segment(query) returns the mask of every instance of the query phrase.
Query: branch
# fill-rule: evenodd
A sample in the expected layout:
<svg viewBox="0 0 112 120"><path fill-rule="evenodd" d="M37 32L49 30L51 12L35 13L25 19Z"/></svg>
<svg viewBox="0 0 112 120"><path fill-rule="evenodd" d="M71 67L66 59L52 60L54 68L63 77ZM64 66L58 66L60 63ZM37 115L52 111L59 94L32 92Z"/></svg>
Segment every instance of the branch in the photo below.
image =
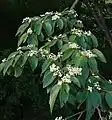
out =
<svg viewBox="0 0 112 120"><path fill-rule="evenodd" d="M80 0L75 0L70 9L72 9L70 10L74 9L76 5L79 1Z"/></svg>
<svg viewBox="0 0 112 120"><path fill-rule="evenodd" d="M101 112L99 108L97 108L98 114L100 119L103 120L102 115L101 117Z"/></svg>

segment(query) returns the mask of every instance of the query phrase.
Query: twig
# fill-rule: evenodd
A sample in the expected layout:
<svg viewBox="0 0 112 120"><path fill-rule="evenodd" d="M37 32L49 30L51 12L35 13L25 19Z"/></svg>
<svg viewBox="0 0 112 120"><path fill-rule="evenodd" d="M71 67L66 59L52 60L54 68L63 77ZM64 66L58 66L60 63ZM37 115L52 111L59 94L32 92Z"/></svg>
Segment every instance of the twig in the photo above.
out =
<svg viewBox="0 0 112 120"><path fill-rule="evenodd" d="M82 112L79 116L77 120L81 120L80 119L84 112Z"/></svg>
<svg viewBox="0 0 112 120"><path fill-rule="evenodd" d="M102 115L101 117L101 112L99 108L97 108L98 114L100 119L103 120Z"/></svg>
<svg viewBox="0 0 112 120"><path fill-rule="evenodd" d="M80 0L75 0L70 9L74 9L76 5L79 1Z"/></svg>
<svg viewBox="0 0 112 120"><path fill-rule="evenodd" d="M71 119L69 119L77 115L81 114L81 117L83 113L85 112L85 110L84 111L78 112L79 113L74 114L66 118L65 118L65 120ZM80 116L79 117L80 117ZM80 118L79 119L80 119Z"/></svg>

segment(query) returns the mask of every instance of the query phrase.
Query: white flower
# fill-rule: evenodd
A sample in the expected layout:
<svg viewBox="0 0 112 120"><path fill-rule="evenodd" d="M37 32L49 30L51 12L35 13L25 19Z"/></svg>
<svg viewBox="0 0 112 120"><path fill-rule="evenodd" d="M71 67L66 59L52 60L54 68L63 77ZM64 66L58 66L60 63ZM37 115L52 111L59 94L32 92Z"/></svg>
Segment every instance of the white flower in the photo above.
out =
<svg viewBox="0 0 112 120"><path fill-rule="evenodd" d="M30 19L33 21L35 21L39 20L40 17L37 16Z"/></svg>
<svg viewBox="0 0 112 120"><path fill-rule="evenodd" d="M27 31L27 34L32 34L32 32L33 32L31 28L30 27Z"/></svg>
<svg viewBox="0 0 112 120"><path fill-rule="evenodd" d="M55 54L51 53L48 55L48 59L57 60L57 56Z"/></svg>
<svg viewBox="0 0 112 120"><path fill-rule="evenodd" d="M77 23L82 24L82 21L81 20L77 20Z"/></svg>
<svg viewBox="0 0 112 120"><path fill-rule="evenodd" d="M88 82L91 83L92 82L91 79L88 79Z"/></svg>
<svg viewBox="0 0 112 120"><path fill-rule="evenodd" d="M59 70L59 66L57 66L53 63L50 67L50 72L54 72L58 70Z"/></svg>
<svg viewBox="0 0 112 120"><path fill-rule="evenodd" d="M112 80L107 81L111 84L112 84Z"/></svg>
<svg viewBox="0 0 112 120"><path fill-rule="evenodd" d="M90 50L83 50L85 51L81 51L81 54L89 58L94 57L96 57L95 53L94 55Z"/></svg>
<svg viewBox="0 0 112 120"><path fill-rule="evenodd" d="M29 22L30 24L31 20L29 17L27 17L23 19L22 23Z"/></svg>
<svg viewBox="0 0 112 120"><path fill-rule="evenodd" d="M111 119L112 117L112 112L109 112L109 119Z"/></svg>
<svg viewBox="0 0 112 120"><path fill-rule="evenodd" d="M41 15L40 16L40 17L44 17L46 15L43 14Z"/></svg>
<svg viewBox="0 0 112 120"><path fill-rule="evenodd" d="M88 89L87 90L91 92L92 92L92 87L88 86Z"/></svg>
<svg viewBox="0 0 112 120"><path fill-rule="evenodd" d="M62 82L65 83L71 83L70 76L71 75L67 74L61 78Z"/></svg>
<svg viewBox="0 0 112 120"><path fill-rule="evenodd" d="M56 117L55 120L65 120L61 118L63 117L62 116L60 117Z"/></svg>
<svg viewBox="0 0 112 120"><path fill-rule="evenodd" d="M58 85L62 85L62 81L60 79L58 82Z"/></svg>
<svg viewBox="0 0 112 120"><path fill-rule="evenodd" d="M22 47L18 47L17 49L18 50L16 51L21 50Z"/></svg>
<svg viewBox="0 0 112 120"><path fill-rule="evenodd" d="M53 15L55 16L52 16L52 20L56 20L60 18L61 17L57 15Z"/></svg>
<svg viewBox="0 0 112 120"><path fill-rule="evenodd" d="M27 47L31 48L35 45L32 44L28 44L30 45L27 45Z"/></svg>
<svg viewBox="0 0 112 120"><path fill-rule="evenodd" d="M58 58L62 57L63 55L63 53L62 52L58 52L57 57Z"/></svg>
<svg viewBox="0 0 112 120"><path fill-rule="evenodd" d="M58 39L55 35L53 38L54 40Z"/></svg>
<svg viewBox="0 0 112 120"><path fill-rule="evenodd" d="M3 63L7 61L5 57L2 61Z"/></svg>
<svg viewBox="0 0 112 120"><path fill-rule="evenodd" d="M72 28L74 29L71 29L72 34L75 34L79 36L82 36L83 32L83 31L78 29Z"/></svg>
<svg viewBox="0 0 112 120"><path fill-rule="evenodd" d="M91 34L91 31L86 32L85 30L84 34L88 36L91 36L92 32Z"/></svg>
<svg viewBox="0 0 112 120"><path fill-rule="evenodd" d="M53 15L53 12L46 12L45 15Z"/></svg>
<svg viewBox="0 0 112 120"><path fill-rule="evenodd" d="M99 79L100 77L98 75L94 76L94 77Z"/></svg>
<svg viewBox="0 0 112 120"><path fill-rule="evenodd" d="M78 45L75 43L69 43L69 48L73 48L71 49L75 48L76 49L80 48L79 45Z"/></svg>
<svg viewBox="0 0 112 120"><path fill-rule="evenodd" d="M29 55L30 57L37 54L37 52L38 51L33 50L29 51L28 57Z"/></svg>
<svg viewBox="0 0 112 120"><path fill-rule="evenodd" d="M74 14L76 12L73 10L69 10L69 13Z"/></svg>

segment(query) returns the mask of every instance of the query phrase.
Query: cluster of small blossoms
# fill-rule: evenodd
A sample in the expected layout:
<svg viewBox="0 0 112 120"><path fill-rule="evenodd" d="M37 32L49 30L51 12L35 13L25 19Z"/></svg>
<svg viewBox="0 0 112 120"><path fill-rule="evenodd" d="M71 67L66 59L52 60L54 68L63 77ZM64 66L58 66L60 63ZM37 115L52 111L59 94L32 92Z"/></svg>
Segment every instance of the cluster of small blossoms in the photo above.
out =
<svg viewBox="0 0 112 120"><path fill-rule="evenodd" d="M79 45L75 43L69 42L69 48L75 49L79 49L81 47Z"/></svg>
<svg viewBox="0 0 112 120"><path fill-rule="evenodd" d="M61 78L62 83L71 83L71 79L70 81L71 76L68 74L67 74Z"/></svg>
<svg viewBox="0 0 112 120"><path fill-rule="evenodd" d="M64 38L68 36L65 34L61 34L57 37L62 38Z"/></svg>
<svg viewBox="0 0 112 120"><path fill-rule="evenodd" d="M57 76L58 75L60 77L62 77L61 70L60 72L60 67L55 65L54 62L51 66L50 64L50 72L54 73L53 74L53 76Z"/></svg>
<svg viewBox="0 0 112 120"><path fill-rule="evenodd" d="M63 56L62 52L58 52L58 54L56 55L52 53L50 53L47 57L47 59L51 59L54 60L54 61Z"/></svg>
<svg viewBox="0 0 112 120"><path fill-rule="evenodd" d="M90 51L91 50L83 50L85 51L81 51L80 53L85 56L89 58L94 57L95 57L97 56Z"/></svg>
<svg viewBox="0 0 112 120"><path fill-rule="evenodd" d="M84 34L84 35L91 36L92 32L91 34L91 31L87 31L89 32L85 31Z"/></svg>
<svg viewBox="0 0 112 120"><path fill-rule="evenodd" d="M87 90L90 92L92 92L92 90L93 90L91 86L88 86Z"/></svg>
<svg viewBox="0 0 112 120"><path fill-rule="evenodd" d="M37 55L38 52L35 50L31 50L30 52L29 50L28 56L32 57L33 55Z"/></svg>
<svg viewBox="0 0 112 120"><path fill-rule="evenodd" d="M94 86L97 90L101 90L99 83L100 82L96 82L95 81Z"/></svg>
<svg viewBox="0 0 112 120"><path fill-rule="evenodd" d="M82 24L82 21L81 20L77 20L77 23Z"/></svg>
<svg viewBox="0 0 112 120"><path fill-rule="evenodd" d="M30 23L31 22L31 18L29 17L27 17L23 19L22 23L29 22Z"/></svg>
<svg viewBox="0 0 112 120"><path fill-rule="evenodd" d="M82 75L82 68L74 67L70 66L72 65L67 65L66 67L70 76L75 75Z"/></svg>
<svg viewBox="0 0 112 120"><path fill-rule="evenodd" d="M46 55L50 54L49 53L49 51L45 49L39 49L39 52L43 58L47 56Z"/></svg>
<svg viewBox="0 0 112 120"><path fill-rule="evenodd" d="M112 80L107 81L111 84L112 84Z"/></svg>
<svg viewBox="0 0 112 120"><path fill-rule="evenodd" d="M54 20L54 21L58 19L59 19L62 14L58 12L57 12L52 16L52 20Z"/></svg>
<svg viewBox="0 0 112 120"><path fill-rule="evenodd" d="M27 31L27 34L32 34L33 32L31 28L30 27Z"/></svg>
<svg viewBox="0 0 112 120"><path fill-rule="evenodd" d="M78 15L75 10L69 10L68 13L73 14L74 14L74 17L77 17Z"/></svg>
<svg viewBox="0 0 112 120"><path fill-rule="evenodd" d="M83 32L83 31L78 29L72 28L74 29L71 29L72 34L79 35L77 36L82 36Z"/></svg>
<svg viewBox="0 0 112 120"><path fill-rule="evenodd" d="M112 118L112 112L109 112L109 120L111 120Z"/></svg>
<svg viewBox="0 0 112 120"><path fill-rule="evenodd" d="M29 44L29 45L26 46L30 48L34 47L34 45L33 44Z"/></svg>
<svg viewBox="0 0 112 120"><path fill-rule="evenodd" d="M59 117L56 117L55 120L65 120L61 117L63 116Z"/></svg>
<svg viewBox="0 0 112 120"><path fill-rule="evenodd" d="M5 57L2 61L3 63L7 61L7 59Z"/></svg>

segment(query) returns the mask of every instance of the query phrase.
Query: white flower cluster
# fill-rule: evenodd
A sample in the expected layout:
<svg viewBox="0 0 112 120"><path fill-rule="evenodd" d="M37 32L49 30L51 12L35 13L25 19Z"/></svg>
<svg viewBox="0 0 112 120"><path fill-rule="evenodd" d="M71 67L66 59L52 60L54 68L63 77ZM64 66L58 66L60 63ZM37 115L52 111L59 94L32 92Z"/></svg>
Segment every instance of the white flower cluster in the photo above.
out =
<svg viewBox="0 0 112 120"><path fill-rule="evenodd" d="M32 34L33 32L31 28L30 27L27 31L27 34Z"/></svg>
<svg viewBox="0 0 112 120"><path fill-rule="evenodd" d="M95 53L94 55L90 50L83 50L85 51L81 51L81 54L89 58L94 57L96 57Z"/></svg>
<svg viewBox="0 0 112 120"><path fill-rule="evenodd" d="M91 34L91 31L87 31L89 32L85 31L84 34L88 36L91 36L92 32Z"/></svg>
<svg viewBox="0 0 112 120"><path fill-rule="evenodd" d="M81 47L79 45L75 43L69 42L69 48L75 49L79 49Z"/></svg>
<svg viewBox="0 0 112 120"><path fill-rule="evenodd" d="M60 77L62 77L61 70L60 72L60 67L55 65L54 62L50 67L50 72L53 72L53 76L57 76L58 75Z"/></svg>
<svg viewBox="0 0 112 120"><path fill-rule="evenodd" d="M111 84L112 84L112 80L107 81Z"/></svg>
<svg viewBox="0 0 112 120"><path fill-rule="evenodd" d="M33 55L37 55L38 52L35 50L31 50L30 52L29 50L28 56L32 57Z"/></svg>
<svg viewBox="0 0 112 120"><path fill-rule="evenodd" d="M65 34L61 34L57 37L61 38L65 38L67 35Z"/></svg>
<svg viewBox="0 0 112 120"><path fill-rule="evenodd" d="M27 17L23 19L22 23L29 22L30 23L31 22L31 18L29 17Z"/></svg>
<svg viewBox="0 0 112 120"><path fill-rule="evenodd" d="M39 51L39 52L43 58L47 56L46 55L50 54L49 53L49 51L45 49L40 48Z"/></svg>
<svg viewBox="0 0 112 120"><path fill-rule="evenodd" d="M61 78L61 82L64 83L71 83L71 79L70 81L71 76L68 74L67 74ZM58 84L59 84L59 83L58 82Z"/></svg>
<svg viewBox="0 0 112 120"><path fill-rule="evenodd" d="M7 61L7 59L5 57L2 61L3 63Z"/></svg>
<svg viewBox="0 0 112 120"><path fill-rule="evenodd" d="M29 45L26 46L30 48L34 47L34 45L33 44L29 44Z"/></svg>
<svg viewBox="0 0 112 120"><path fill-rule="evenodd" d="M70 66L72 65L67 65L66 67L70 76L75 75L82 75L82 68L74 67Z"/></svg>
<svg viewBox="0 0 112 120"><path fill-rule="evenodd" d="M65 120L61 117L63 116L59 117L56 117L55 120Z"/></svg>
<svg viewBox="0 0 112 120"><path fill-rule="evenodd" d="M68 13L73 14L74 14L74 17L77 17L78 15L75 10L69 10Z"/></svg>
<svg viewBox="0 0 112 120"><path fill-rule="evenodd" d="M95 81L94 86L97 90L101 90L99 83L100 82L96 82Z"/></svg>
<svg viewBox="0 0 112 120"><path fill-rule="evenodd" d="M52 53L50 53L47 57L47 59L51 59L54 60L54 61L63 56L62 52L58 52L58 54L56 55Z"/></svg>
<svg viewBox="0 0 112 120"><path fill-rule="evenodd" d="M82 21L81 20L77 20L77 23L82 24Z"/></svg>
<svg viewBox="0 0 112 120"><path fill-rule="evenodd" d="M22 47L18 47L17 49L18 50L16 51L21 50Z"/></svg>
<svg viewBox="0 0 112 120"><path fill-rule="evenodd" d="M83 32L83 31L78 29L72 28L74 29L71 29L72 34L79 35L77 36L82 36Z"/></svg>
<svg viewBox="0 0 112 120"><path fill-rule="evenodd" d="M112 112L109 112L109 120L111 120L112 118Z"/></svg>
<svg viewBox="0 0 112 120"><path fill-rule="evenodd" d="M57 12L52 16L52 20L54 20L54 21L58 19L59 19L62 14L58 12Z"/></svg>
<svg viewBox="0 0 112 120"><path fill-rule="evenodd" d="M90 92L92 92L92 87L90 86L88 86L87 90Z"/></svg>

